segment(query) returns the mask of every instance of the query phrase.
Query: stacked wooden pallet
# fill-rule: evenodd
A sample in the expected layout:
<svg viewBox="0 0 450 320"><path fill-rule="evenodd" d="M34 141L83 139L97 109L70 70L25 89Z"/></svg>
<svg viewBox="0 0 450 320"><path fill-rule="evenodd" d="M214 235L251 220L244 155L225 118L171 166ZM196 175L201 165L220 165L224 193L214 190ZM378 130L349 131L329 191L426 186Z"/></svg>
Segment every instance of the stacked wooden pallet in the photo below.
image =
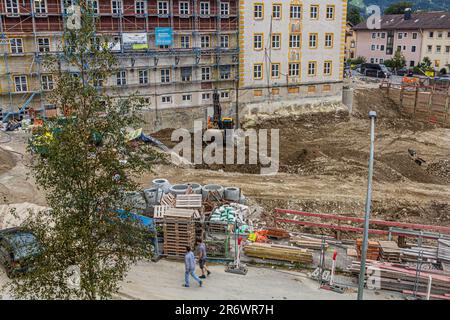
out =
<svg viewBox="0 0 450 320"><path fill-rule="evenodd" d="M306 264L311 264L313 260L312 252L306 249L302 249L294 247L282 245L259 243L252 243L245 245L244 250L245 254L250 257L287 261L292 263L296 262Z"/></svg>
<svg viewBox="0 0 450 320"><path fill-rule="evenodd" d="M378 260L380 251L379 245L377 241L369 241L368 243L367 254L366 258L370 260ZM356 244L357 249L358 257L361 257L363 239L357 239Z"/></svg>
<svg viewBox="0 0 450 320"><path fill-rule="evenodd" d="M391 262L395 262L397 263L401 262L401 253L400 249L395 241L378 241L380 248L380 254L383 261Z"/></svg>
<svg viewBox="0 0 450 320"><path fill-rule="evenodd" d="M322 248L322 240L320 239L309 237L301 236L290 239L292 240L289 241L296 246L303 248L311 249L316 250L321 250ZM324 248L325 250L328 246L328 245L325 241Z"/></svg>
<svg viewBox="0 0 450 320"><path fill-rule="evenodd" d="M185 254L187 245L188 246L193 249L195 244L196 233L194 220L195 210L190 209L168 208L164 215L164 253L169 257L183 257Z"/></svg>
<svg viewBox="0 0 450 320"><path fill-rule="evenodd" d="M401 265L384 262L372 261L368 261L366 264L366 277L368 285L369 286L376 289L382 289L401 292L408 291L410 292L416 290L420 293L426 293L430 276L432 278L431 287L431 294L443 296L450 293L450 274L439 271L422 271L417 274L415 269L411 267L405 267ZM360 266L360 261L353 261L353 262L349 269L354 275L359 274Z"/></svg>

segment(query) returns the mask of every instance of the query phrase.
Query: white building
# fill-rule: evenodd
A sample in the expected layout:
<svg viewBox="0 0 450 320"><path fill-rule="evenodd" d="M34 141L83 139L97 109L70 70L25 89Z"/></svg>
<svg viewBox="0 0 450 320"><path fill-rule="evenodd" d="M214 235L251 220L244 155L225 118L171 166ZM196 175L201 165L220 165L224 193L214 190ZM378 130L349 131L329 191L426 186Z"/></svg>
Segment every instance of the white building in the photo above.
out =
<svg viewBox="0 0 450 320"><path fill-rule="evenodd" d="M306 97L325 96L340 96L342 87L347 4L347 0L281 0L277 1L261 0L240 0L240 102L252 102L286 100L300 100Z"/></svg>

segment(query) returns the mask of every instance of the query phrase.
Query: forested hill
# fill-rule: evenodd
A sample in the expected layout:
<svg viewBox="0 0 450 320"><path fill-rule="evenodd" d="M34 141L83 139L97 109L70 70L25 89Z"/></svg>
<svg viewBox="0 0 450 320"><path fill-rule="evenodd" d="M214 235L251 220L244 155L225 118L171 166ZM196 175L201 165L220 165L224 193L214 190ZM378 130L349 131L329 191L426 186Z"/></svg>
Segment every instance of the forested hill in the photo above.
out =
<svg viewBox="0 0 450 320"><path fill-rule="evenodd" d="M450 0L408 0L408 2L413 3L413 10L439 11L443 10L446 11L450 11ZM383 10L393 3L399 2L399 0L349 0L349 3L358 7L361 9L368 6L373 5L377 5L381 7L381 10Z"/></svg>

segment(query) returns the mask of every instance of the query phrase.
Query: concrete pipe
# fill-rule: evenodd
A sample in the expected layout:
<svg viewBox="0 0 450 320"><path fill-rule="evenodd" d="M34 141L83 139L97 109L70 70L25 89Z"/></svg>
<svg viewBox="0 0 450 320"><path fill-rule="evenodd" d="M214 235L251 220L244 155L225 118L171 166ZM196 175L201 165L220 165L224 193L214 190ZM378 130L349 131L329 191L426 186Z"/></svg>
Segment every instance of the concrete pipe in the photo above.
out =
<svg viewBox="0 0 450 320"><path fill-rule="evenodd" d="M191 186L192 190L193 193L196 194L201 194L202 192L202 185L198 184L199 183L189 182L191 183L186 183Z"/></svg>
<svg viewBox="0 0 450 320"><path fill-rule="evenodd" d="M213 191L218 193L221 199L223 198L224 194L224 189L222 186L214 184L209 184L202 187L202 198L205 199L207 198L210 192L214 192Z"/></svg>
<svg viewBox="0 0 450 320"><path fill-rule="evenodd" d="M224 191L224 198L227 200L238 202L240 199L240 189L235 187L226 187Z"/></svg>
<svg viewBox="0 0 450 320"><path fill-rule="evenodd" d="M162 189L164 193L168 193L171 186L171 185L167 179L159 178L152 180L153 188L157 188Z"/></svg>
<svg viewBox="0 0 450 320"><path fill-rule="evenodd" d="M185 194L188 188L188 185L186 184L175 184L170 187L169 192L175 195L180 194Z"/></svg>
<svg viewBox="0 0 450 320"><path fill-rule="evenodd" d="M144 189L144 195L149 205L156 205L160 203L163 194L163 190L159 188L150 188L148 189Z"/></svg>
<svg viewBox="0 0 450 320"><path fill-rule="evenodd" d="M348 87L344 87L342 93L342 100L343 104L347 106L350 115L351 113L352 115L353 97L353 89Z"/></svg>

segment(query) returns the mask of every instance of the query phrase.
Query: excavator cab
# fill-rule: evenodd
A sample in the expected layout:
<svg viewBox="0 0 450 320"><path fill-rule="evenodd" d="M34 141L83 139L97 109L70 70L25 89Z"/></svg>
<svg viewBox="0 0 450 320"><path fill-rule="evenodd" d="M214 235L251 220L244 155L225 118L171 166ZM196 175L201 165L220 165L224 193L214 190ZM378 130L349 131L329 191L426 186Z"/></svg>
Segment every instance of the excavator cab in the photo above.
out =
<svg viewBox="0 0 450 320"><path fill-rule="evenodd" d="M208 129L220 129L218 130L233 129L234 127L234 119L230 117L222 117L222 112L219 99L219 94L216 89L213 94L213 103L214 113L212 119L209 116L208 121Z"/></svg>

